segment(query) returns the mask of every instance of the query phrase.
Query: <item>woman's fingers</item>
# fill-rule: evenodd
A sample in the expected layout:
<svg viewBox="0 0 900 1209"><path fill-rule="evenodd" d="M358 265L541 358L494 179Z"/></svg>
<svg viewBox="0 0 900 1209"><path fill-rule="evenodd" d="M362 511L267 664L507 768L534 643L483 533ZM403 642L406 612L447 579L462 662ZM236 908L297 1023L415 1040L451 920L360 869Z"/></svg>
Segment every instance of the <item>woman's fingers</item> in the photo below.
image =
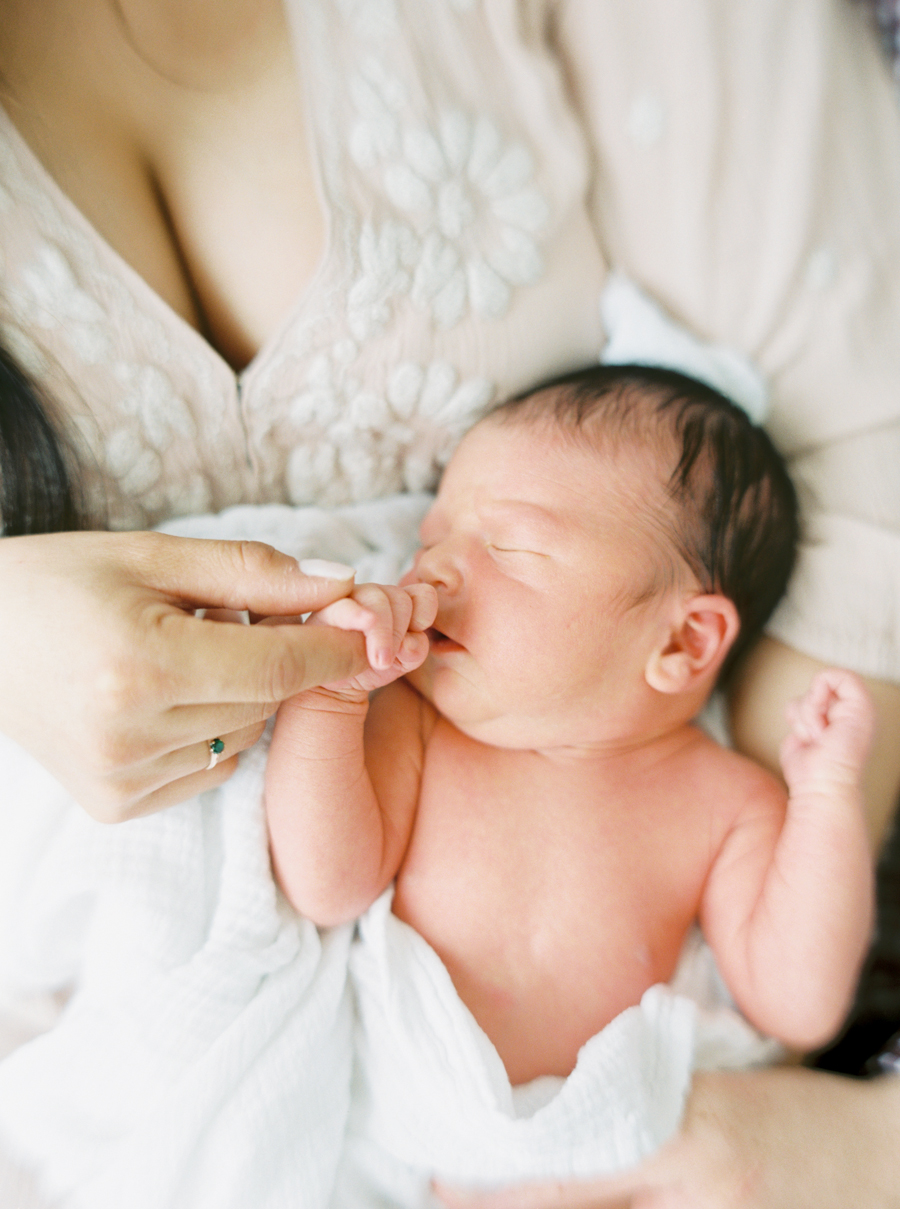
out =
<svg viewBox="0 0 900 1209"><path fill-rule="evenodd" d="M98 821L113 822L151 812L165 802L170 804L221 784L235 771L239 754L254 745L262 735L266 725L263 721L231 731L222 728L212 730L200 740L193 737L183 745L143 761L132 764L118 774L106 779L83 804Z"/></svg>
<svg viewBox="0 0 900 1209"><path fill-rule="evenodd" d="M812 1205L819 1209L885 1209L896 1204L896 1124L900 1107L900 1082L894 1079L854 1080L793 1066L748 1072L714 1072L695 1075L680 1132L638 1167L604 1179L579 1183L557 1181L479 1193L436 1185L437 1198L449 1209L635 1209L793 1209Z"/></svg>
<svg viewBox="0 0 900 1209"><path fill-rule="evenodd" d="M275 714L279 702L241 704L185 706L176 706L163 717L163 729L159 741L162 745L157 754L173 752L197 742L200 737L212 737L241 732L262 731L268 719Z"/></svg>
<svg viewBox="0 0 900 1209"><path fill-rule="evenodd" d="M0 629L8 638L0 650L0 728L35 756L88 811L104 819L127 818L205 788L222 776L222 761L210 770L196 764L207 739L259 727L277 703L310 687L348 678L368 667L361 635L288 624L256 626L195 618L195 609L227 610L292 618L325 607L353 591L353 570L338 564L298 562L260 543L201 541L147 533L120 534L91 532L4 539L0 546ZM218 715L190 715L197 707L221 710ZM174 717L176 707L186 707L184 717ZM171 776L171 789L160 779Z"/></svg>
<svg viewBox="0 0 900 1209"><path fill-rule="evenodd" d="M131 551L129 561L141 582L179 604L250 611L260 615L299 614L316 610L349 592L355 574L352 567L319 559L297 560L263 543L250 541L224 541L170 537L162 534L141 534Z"/></svg>
<svg viewBox="0 0 900 1209"><path fill-rule="evenodd" d="M170 706L222 702L279 703L307 688L353 676L368 666L363 636L334 628L291 625L246 625L200 620L179 610L171 610L159 628L159 659L168 651L170 671L167 687Z"/></svg>
<svg viewBox="0 0 900 1209"><path fill-rule="evenodd" d="M265 723L260 723L233 731L220 730L211 732L208 737L184 747L159 760L160 772L163 781L176 779L202 771L208 771L228 761L254 745L264 733Z"/></svg>
<svg viewBox="0 0 900 1209"><path fill-rule="evenodd" d="M167 782L154 791L144 792L126 809L122 808L105 811L96 806L88 812L100 822L113 822L145 816L167 807L181 803L201 793L217 787L227 781L238 767L238 757L236 755L220 763L211 770L204 770Z"/></svg>

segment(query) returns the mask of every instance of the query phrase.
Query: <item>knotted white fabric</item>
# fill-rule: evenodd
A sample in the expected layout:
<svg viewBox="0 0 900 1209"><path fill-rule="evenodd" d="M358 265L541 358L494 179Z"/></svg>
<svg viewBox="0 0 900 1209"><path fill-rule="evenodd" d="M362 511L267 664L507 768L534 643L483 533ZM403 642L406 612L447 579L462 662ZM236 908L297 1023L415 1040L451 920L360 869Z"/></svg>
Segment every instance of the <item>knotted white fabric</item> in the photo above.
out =
<svg viewBox="0 0 900 1209"><path fill-rule="evenodd" d="M678 323L632 281L620 273L611 273L601 295L600 312L607 339L601 353L601 362L612 365L632 363L676 370L712 386L745 410L754 423L763 423L768 413L769 401L766 383L759 372L746 357L723 345L703 341Z"/></svg>
<svg viewBox="0 0 900 1209"><path fill-rule="evenodd" d="M741 1067L774 1060L780 1048L754 1031L735 1011L699 932L690 934L672 985L653 987L582 1047L573 1073L565 1080L548 1076L513 1088L498 1053L458 995L443 963L422 936L391 913L392 890L388 890L364 916L351 955L351 978L357 1005L357 1062L349 1133L334 1209L369 1209L386 1204L399 1209L422 1209L429 1204L429 1181L436 1176L451 1184L487 1187L530 1180L589 1177L626 1169L654 1151L677 1130L693 1069L705 1067Z"/></svg>

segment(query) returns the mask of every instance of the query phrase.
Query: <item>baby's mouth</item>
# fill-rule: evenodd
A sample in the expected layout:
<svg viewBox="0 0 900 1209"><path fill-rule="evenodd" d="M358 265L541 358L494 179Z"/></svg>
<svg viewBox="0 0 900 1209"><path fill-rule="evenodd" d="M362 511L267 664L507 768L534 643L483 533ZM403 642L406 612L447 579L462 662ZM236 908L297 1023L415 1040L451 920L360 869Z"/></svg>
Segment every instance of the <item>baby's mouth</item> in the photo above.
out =
<svg viewBox="0 0 900 1209"><path fill-rule="evenodd" d="M439 653L446 653L451 651L464 649L460 644L436 628L431 628L427 632L431 652Z"/></svg>

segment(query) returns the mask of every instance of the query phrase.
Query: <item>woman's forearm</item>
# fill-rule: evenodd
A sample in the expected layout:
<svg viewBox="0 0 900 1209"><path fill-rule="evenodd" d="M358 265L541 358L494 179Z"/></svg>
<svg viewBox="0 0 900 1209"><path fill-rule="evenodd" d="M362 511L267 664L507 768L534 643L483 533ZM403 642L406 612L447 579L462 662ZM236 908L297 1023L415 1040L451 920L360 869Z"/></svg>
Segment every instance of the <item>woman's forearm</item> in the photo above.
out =
<svg viewBox="0 0 900 1209"><path fill-rule="evenodd" d="M627 1209L638 1204L644 1209L796 1209L807 1206L823 1209L896 1209L900 1203L900 1076L861 1081L799 1068L781 1068L741 1073L722 1072L697 1075L689 1098L682 1130L664 1148L638 1168L613 1177L575 1183L565 1181L479 1193L440 1187L439 1198L452 1209Z"/></svg>

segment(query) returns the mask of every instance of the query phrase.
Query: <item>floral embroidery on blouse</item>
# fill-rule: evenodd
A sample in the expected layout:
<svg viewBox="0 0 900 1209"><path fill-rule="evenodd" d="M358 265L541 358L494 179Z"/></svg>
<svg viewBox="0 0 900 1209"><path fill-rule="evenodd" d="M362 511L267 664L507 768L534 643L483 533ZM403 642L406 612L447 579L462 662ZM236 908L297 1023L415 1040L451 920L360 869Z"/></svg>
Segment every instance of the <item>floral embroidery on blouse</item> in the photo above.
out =
<svg viewBox="0 0 900 1209"><path fill-rule="evenodd" d="M287 474L288 495L294 504L346 502L369 499L401 490L433 490L439 474L466 430L484 414L493 396L493 385L482 377L462 380L449 362L435 361L425 366L407 361L394 368L383 392L366 388L352 373L352 351L344 345L319 355L310 363L306 389L292 400L290 416L308 437L289 456Z"/></svg>
<svg viewBox="0 0 900 1209"><path fill-rule="evenodd" d="M108 310L80 284L65 253L49 240L37 247L30 261L21 270L9 296L19 328L63 332L68 346L85 366L100 366L119 386L118 420L97 451L95 425L88 414L73 417L73 426L83 446L99 452L106 471L117 482L124 499L141 500L141 512L160 513L174 505L184 511L202 511L210 507L210 491L199 474L187 475L180 484L176 501L171 500L172 485L166 482L164 456L173 443L199 441L196 418L162 366L173 355L163 331L142 316L121 284L98 273L108 297L114 298L117 320L147 327L145 346L154 360L136 361L122 354Z"/></svg>
<svg viewBox="0 0 900 1209"><path fill-rule="evenodd" d="M125 265L88 223L78 218L11 130L3 183L24 236L6 294L15 318L6 330L35 336L27 351L37 379L53 383L53 361L75 390L68 393L68 419L84 451L93 513L119 528L153 525L172 516L215 510L240 502L346 504L405 490L432 489L461 436L488 408L505 376L519 385L526 364L541 365L539 350L514 351L505 325L498 323L489 342L471 320L503 320L526 287L546 284L544 239L550 228L550 208L527 126L506 102L501 61L476 89L468 86L493 46L485 30L457 30L458 22L485 22L479 0L429 0L425 18L412 0L313 0L297 7L303 35L298 51L329 223L329 242L317 279L251 365L238 376ZM536 296L524 302L532 326L543 305Z"/></svg>
<svg viewBox="0 0 900 1209"><path fill-rule="evenodd" d="M365 228L360 238L361 277L351 291L351 325L359 335L374 321L386 322L388 311L360 313L359 302L369 303L382 282L381 304L384 309L390 296L408 291L416 308L428 311L439 328L450 329L471 312L483 318L501 318L509 308L513 287L536 283L544 269L537 238L549 218L548 203L534 184L534 157L521 139L505 140L492 118L446 107L437 116L435 128L403 121L405 86L373 58L367 58L349 88L358 115L350 134L350 153L359 169L375 172L389 201L409 222L390 222L377 233Z"/></svg>

